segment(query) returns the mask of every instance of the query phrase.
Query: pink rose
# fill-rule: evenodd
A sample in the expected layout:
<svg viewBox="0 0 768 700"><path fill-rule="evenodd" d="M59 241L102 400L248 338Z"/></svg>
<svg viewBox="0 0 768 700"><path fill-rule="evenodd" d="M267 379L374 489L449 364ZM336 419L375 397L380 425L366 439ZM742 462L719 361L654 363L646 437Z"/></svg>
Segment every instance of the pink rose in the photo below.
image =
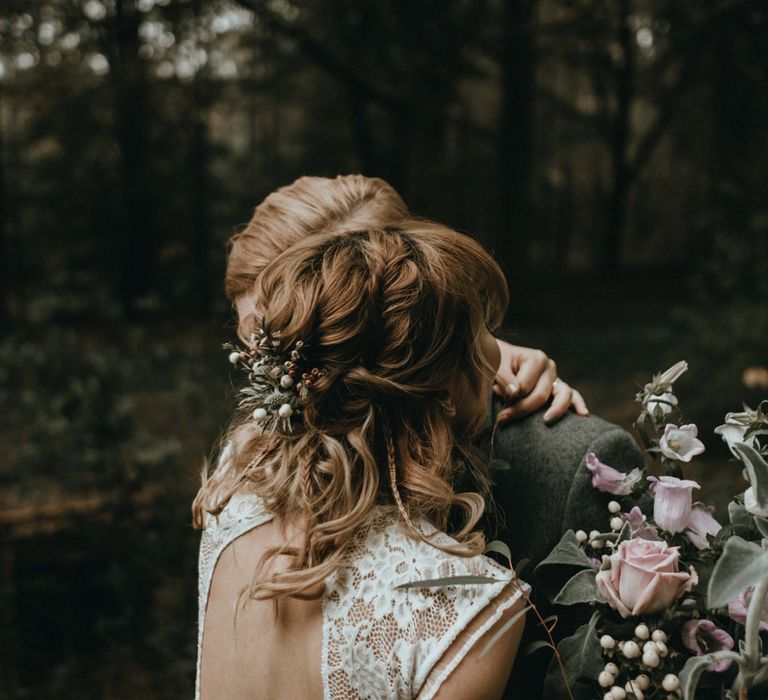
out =
<svg viewBox="0 0 768 700"><path fill-rule="evenodd" d="M698 575L692 565L689 573L679 571L679 547L669 547L666 542L636 538L621 542L617 550L610 557L611 568L598 572L596 579L597 584L610 606L617 610L622 617L658 612L671 606L674 601L698 583Z"/></svg>
<svg viewBox="0 0 768 700"><path fill-rule="evenodd" d="M610 493L616 495L627 495L631 493L633 486L641 480L642 475L640 469L636 468L626 474L600 462L594 452L589 452L586 456L585 461L587 469L592 473L592 486L603 492Z"/></svg>

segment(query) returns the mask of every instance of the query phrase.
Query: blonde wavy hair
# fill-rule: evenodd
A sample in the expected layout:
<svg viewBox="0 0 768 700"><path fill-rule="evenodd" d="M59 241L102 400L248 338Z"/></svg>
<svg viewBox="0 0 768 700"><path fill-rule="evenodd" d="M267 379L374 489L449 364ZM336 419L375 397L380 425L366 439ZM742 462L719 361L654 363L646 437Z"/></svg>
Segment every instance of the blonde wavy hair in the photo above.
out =
<svg viewBox="0 0 768 700"><path fill-rule="evenodd" d="M300 547L279 546L266 551L247 593L250 598L304 597L336 569L349 543L376 505L393 504L410 534L425 539L414 521L423 517L443 532L457 514L464 522L453 535L460 545L442 548L467 557L481 552L485 542L476 527L485 507L481 492L455 492L456 477L466 469L475 470L470 441L486 419L482 411L459 423L446 412L444 402L455 379L463 374L472 393L481 391L496 372L485 360L481 345L484 330L499 327L508 303L508 289L500 268L476 241L437 222L409 215L401 199L384 181L347 175L342 187L327 187L332 180L306 177L266 198L245 230L233 238L227 272L227 293L233 299L249 298L250 311L239 318L238 334L247 339L254 324L264 320L286 349L301 339L309 365L321 367L327 372L316 381L303 409L301 425L294 433L263 433L249 416L237 416L222 438L228 454L209 475L207 469L193 506L194 524L202 529L206 514L219 514L236 491L247 488L261 496L268 510L285 523L302 523L303 542ZM285 554L294 557L291 569L264 575L269 559ZM479 490L488 491L481 476Z"/></svg>

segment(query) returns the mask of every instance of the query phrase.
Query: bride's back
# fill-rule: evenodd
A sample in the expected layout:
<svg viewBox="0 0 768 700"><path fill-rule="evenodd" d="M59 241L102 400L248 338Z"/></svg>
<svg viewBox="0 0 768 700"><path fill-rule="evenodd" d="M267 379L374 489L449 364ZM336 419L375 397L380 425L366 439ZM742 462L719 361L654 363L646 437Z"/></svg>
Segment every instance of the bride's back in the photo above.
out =
<svg viewBox="0 0 768 700"><path fill-rule="evenodd" d="M335 572L303 599L255 600L243 607L238 604L264 554L276 545L300 543L301 530L279 526L255 493L237 493L218 517L210 518L203 535L200 564L200 610L199 697L205 700L220 698L343 698L347 700L421 697L468 697L468 686L474 681L484 691L504 684L521 630L482 665L474 643L521 608L523 582L510 586L512 574L484 556L458 557L408 535L398 522L395 508L376 507L357 532ZM499 582L464 587L448 585L400 588L402 584L462 576L493 578ZM424 521L415 522L420 532L442 546L456 543ZM291 570L288 563L276 559L267 574ZM458 696L445 681L451 674Z"/></svg>
<svg viewBox="0 0 768 700"><path fill-rule="evenodd" d="M238 334L246 347L230 347L230 360L247 373L248 382L240 393L240 417L226 435L226 456L205 480L193 507L196 525L204 530L200 564L200 648L198 678L204 700L221 697L384 698L431 697L446 690L471 660L482 681L476 697L499 684L510 667L516 644L479 659L476 642L514 610L522 591L509 584L511 574L481 555L485 542L476 527L485 506L480 492L456 493L453 486L459 471L472 469L471 439L482 424L499 357L491 332L501 321L509 296L500 268L475 241L435 222L407 217L386 225L346 230L336 217L330 228L311 231L264 264L247 288L248 304L238 302ZM420 581L466 575L497 579L471 585L400 586ZM253 217L284 224L269 197ZM463 523L452 538L445 534L450 520ZM308 210L315 213L323 204L315 201ZM248 250L242 241L231 250Z"/></svg>
<svg viewBox="0 0 768 700"><path fill-rule="evenodd" d="M267 550L284 542L286 538L274 521L269 521L239 536L223 549L213 572L205 615L202 654L202 699L233 698L294 698L319 699L323 697L320 666L322 639L322 603L319 597L307 599L286 598L277 605L271 600L255 600L244 606L238 604L243 590L248 588L261 558ZM284 556L273 561L271 572L287 571L291 563Z"/></svg>

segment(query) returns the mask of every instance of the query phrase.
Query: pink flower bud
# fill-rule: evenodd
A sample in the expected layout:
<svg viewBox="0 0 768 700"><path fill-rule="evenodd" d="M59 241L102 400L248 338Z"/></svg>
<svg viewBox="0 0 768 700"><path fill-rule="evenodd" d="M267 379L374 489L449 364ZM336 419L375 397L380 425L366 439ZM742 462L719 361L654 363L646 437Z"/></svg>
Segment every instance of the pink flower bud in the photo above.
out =
<svg viewBox="0 0 768 700"><path fill-rule="evenodd" d="M600 462L594 452L589 452L585 459L587 469L592 473L592 486L603 492L610 493L616 495L626 495L630 494L634 485L640 481L641 477L641 471L637 468L626 474Z"/></svg>

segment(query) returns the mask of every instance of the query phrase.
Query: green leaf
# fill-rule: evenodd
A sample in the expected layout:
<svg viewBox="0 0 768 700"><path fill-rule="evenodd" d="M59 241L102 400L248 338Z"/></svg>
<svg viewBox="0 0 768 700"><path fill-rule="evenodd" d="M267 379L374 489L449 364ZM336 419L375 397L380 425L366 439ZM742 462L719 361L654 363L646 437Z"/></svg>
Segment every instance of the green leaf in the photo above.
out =
<svg viewBox="0 0 768 700"><path fill-rule="evenodd" d="M530 655L543 648L548 648L554 650L553 645L549 642L545 640L537 640L527 645L521 652L522 656L526 656Z"/></svg>
<svg viewBox="0 0 768 700"><path fill-rule="evenodd" d="M598 567L593 563L580 546L572 530L568 530L545 560L539 563L534 570L537 582L550 601L558 594L568 579L574 575L574 568L581 569L588 569L596 571Z"/></svg>
<svg viewBox="0 0 768 700"><path fill-rule="evenodd" d="M486 584L503 583L507 581L497 578L475 575L462 575L460 576L446 577L434 579L429 579L418 581L413 581L397 585L394 589L399 590L413 588L427 588L454 585Z"/></svg>
<svg viewBox="0 0 768 700"><path fill-rule="evenodd" d="M751 516L745 509L744 505L735 501L731 501L728 505L729 520L732 524L741 526L750 527L751 525Z"/></svg>
<svg viewBox="0 0 768 700"><path fill-rule="evenodd" d="M733 447L739 454L747 470L749 480L754 492L758 507L764 510L768 510L768 465L759 453L752 447L744 443L734 443Z"/></svg>
<svg viewBox="0 0 768 700"><path fill-rule="evenodd" d="M737 536L733 536L726 543L721 556L714 567L708 586L708 607L713 609L725 606L751 586L766 576L768 569L768 553L759 546Z"/></svg>
<svg viewBox="0 0 768 700"><path fill-rule="evenodd" d="M530 563L530 558L525 558L520 560L515 568L517 576L521 576L524 570Z"/></svg>
<svg viewBox="0 0 768 700"><path fill-rule="evenodd" d="M748 438L757 435L763 435L768 434L768 431L765 426L759 423L757 423L752 425L747 428L744 434L744 438Z"/></svg>
<svg viewBox="0 0 768 700"><path fill-rule="evenodd" d="M564 534L559 542L548 556L541 562L537 566L535 570L538 573L540 569L555 565L569 565L578 566L584 568L597 568L580 546L573 530L568 530Z"/></svg>
<svg viewBox="0 0 768 700"><path fill-rule="evenodd" d="M737 659L735 652L724 650L700 656L693 656L688 659L678 675L680 683L680 688L683 700L696 700L696 691L702 675L708 668L710 664L720 659L726 658Z"/></svg>
<svg viewBox="0 0 768 700"><path fill-rule="evenodd" d="M768 518L765 518L754 515L754 520L757 527L763 537L768 538Z"/></svg>
<svg viewBox="0 0 768 700"><path fill-rule="evenodd" d="M592 569L587 569L578 572L571 578L566 583L554 599L553 603L564 605L571 605L580 603L595 602L605 602L604 598L599 592L597 588L595 578L597 573Z"/></svg>
<svg viewBox="0 0 768 700"><path fill-rule="evenodd" d="M478 658L482 658L507 631L516 624L519 619L526 614L531 607L530 604L517 612L498 629L491 637L483 648Z"/></svg>
<svg viewBox="0 0 768 700"><path fill-rule="evenodd" d="M500 540L493 540L486 545L485 552L486 554L492 552L499 554L507 560L509 568L513 568L511 563L512 557L510 549L507 544Z"/></svg>
<svg viewBox="0 0 768 700"><path fill-rule="evenodd" d="M629 521L626 521L619 532L618 537L615 543L617 545L623 541L631 539L631 527Z"/></svg>
<svg viewBox="0 0 768 700"><path fill-rule="evenodd" d="M702 675L712 661L712 654L701 656L693 656L688 659L678 675L682 694L684 700L695 700L695 693Z"/></svg>
<svg viewBox="0 0 768 700"><path fill-rule="evenodd" d="M596 627L599 617L599 612L595 611L589 621L577 629L573 635L562 640L557 648L564 666L568 682L572 689L579 678L588 678L590 684L588 697L593 697L592 688L596 679L603 667L600 644L596 632ZM556 657L549 662L544 684L543 696L549 700L561 700L568 697Z"/></svg>

